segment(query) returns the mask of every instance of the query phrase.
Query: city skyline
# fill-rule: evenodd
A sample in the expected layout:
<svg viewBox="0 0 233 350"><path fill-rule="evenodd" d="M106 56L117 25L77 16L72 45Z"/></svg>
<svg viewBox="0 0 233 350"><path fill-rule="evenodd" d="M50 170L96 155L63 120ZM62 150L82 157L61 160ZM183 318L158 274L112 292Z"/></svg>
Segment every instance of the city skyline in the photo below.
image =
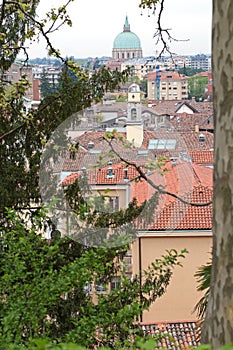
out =
<svg viewBox="0 0 233 350"><path fill-rule="evenodd" d="M156 29L156 18L150 11L138 9L139 1L131 0L119 0L116 5L108 0L101 0L91 3L84 0L75 1L70 4L68 12L73 23L72 27L65 26L51 36L51 40L54 46L60 50L63 56L72 56L80 58L110 56L112 55L112 48L115 37L122 31L126 14L128 17L131 29L140 39L143 52L143 56L155 56L161 51L161 46L156 46L156 40L153 36ZM182 55L211 54L211 8L212 0L165 0L165 8L162 20L163 27L172 29L171 33L173 37L185 41L174 41L170 44L170 50L175 54ZM30 58L41 57L45 57L47 54L45 42L42 39L40 42L30 46ZM41 18L52 7L57 7L65 2L61 0L41 0L38 13Z"/></svg>

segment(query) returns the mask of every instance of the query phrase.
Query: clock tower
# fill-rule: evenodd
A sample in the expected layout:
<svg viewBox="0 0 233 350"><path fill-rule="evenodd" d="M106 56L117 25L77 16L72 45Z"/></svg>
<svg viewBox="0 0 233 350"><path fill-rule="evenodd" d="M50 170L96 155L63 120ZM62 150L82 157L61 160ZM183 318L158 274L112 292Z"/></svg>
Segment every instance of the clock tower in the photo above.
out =
<svg viewBox="0 0 233 350"><path fill-rule="evenodd" d="M142 145L143 139L143 125L141 113L141 100L140 89L138 85L136 84L131 84L128 90L127 118L127 122L126 126L127 138L128 141L133 142L136 147L140 147Z"/></svg>

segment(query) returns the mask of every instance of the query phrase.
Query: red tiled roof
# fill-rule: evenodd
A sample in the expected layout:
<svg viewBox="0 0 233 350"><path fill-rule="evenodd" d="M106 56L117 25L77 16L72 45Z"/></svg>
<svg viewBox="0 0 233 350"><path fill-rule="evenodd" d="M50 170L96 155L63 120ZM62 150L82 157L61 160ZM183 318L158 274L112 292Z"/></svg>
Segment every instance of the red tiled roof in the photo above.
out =
<svg viewBox="0 0 233 350"><path fill-rule="evenodd" d="M214 136L212 133L205 131L200 132L200 133L195 132L191 131L193 132L184 132L180 133L180 136L184 141L188 151L195 150L209 150L214 148ZM202 134L203 134L205 138L206 139L202 142L199 141L199 135Z"/></svg>
<svg viewBox="0 0 233 350"><path fill-rule="evenodd" d="M213 192L213 169L202 166L196 164L177 161L177 165L172 167L170 162L165 166L169 170L162 176L154 172L153 172L149 178L157 185L163 185L166 191L173 193L190 202L199 203L203 203L211 201ZM211 229L212 225L212 205L202 207L189 205L183 203L174 197L166 194L165 195L159 194L159 202L154 212L153 224L148 224L146 217L146 209L143 213L139 225L140 229L157 230L170 230L179 229L177 230L194 229ZM131 188L131 199L135 197L135 198L139 199L139 204L152 196L155 191L148 183L143 182L139 183L132 183Z"/></svg>
<svg viewBox="0 0 233 350"><path fill-rule="evenodd" d="M87 170L88 182L89 185L95 185L93 184L102 185L109 185L124 184L138 177L139 175L135 167L131 166L127 167L127 179L125 179L125 166L126 165L121 162L116 164L112 164L111 166L114 176L112 177L108 177L108 172L109 166L106 166L100 169L89 169ZM75 181L81 173L80 171L69 175L63 180L62 185L64 186L69 185L75 182Z"/></svg>
<svg viewBox="0 0 233 350"><path fill-rule="evenodd" d="M150 102L152 102L152 104L153 108L157 114L164 115L169 115L174 116L179 110L183 104L185 104L190 107L190 109L194 111L196 113L201 113L208 116L213 114L213 103L208 101L201 102L197 102L193 100L158 100L160 101L155 100Z"/></svg>
<svg viewBox="0 0 233 350"><path fill-rule="evenodd" d="M183 203L177 199L166 205L161 210L157 210L155 214L154 221L147 229L152 230L212 230L212 205L204 206L196 206L188 205ZM203 203L208 202L212 200L213 192L211 188L202 186L201 185L193 188L192 192L191 192L184 196L182 198L195 203Z"/></svg>
<svg viewBox="0 0 233 350"><path fill-rule="evenodd" d="M179 72L167 71L162 71L158 73L156 72L152 72L147 74L146 77L147 80L155 80L157 74L159 74L161 80L175 80L188 79L188 77L178 73Z"/></svg>
<svg viewBox="0 0 233 350"><path fill-rule="evenodd" d="M145 335L157 335L161 336L161 340L158 343L158 348L172 349L176 350L185 349L190 349L199 345L200 345L200 328L197 322L186 321L188 322L179 322L147 323L141 324L142 329Z"/></svg>
<svg viewBox="0 0 233 350"><path fill-rule="evenodd" d="M202 150L211 150L214 146L214 134L207 132L200 132L205 136L205 140L201 142L199 140L199 133L192 131L180 132L172 130L160 130L154 131L144 130L144 139L140 150L144 150L148 149L149 141L157 139L172 139L176 140L175 150L148 150L148 154L143 157L146 159L154 159L154 155L171 157L174 156L179 157L180 152L187 152ZM80 170L84 166L87 168L91 166L96 165L99 160L99 156L104 157L105 165L110 159L114 164L117 160L109 154L111 149L104 139L105 132L86 132L76 139L80 144L80 148L73 159L69 156L69 151L59 165L59 169L65 171L72 171L72 172ZM130 149L124 148L126 141L121 142L115 138L112 142L114 149L125 159L130 161L133 159L139 162L144 162L142 155L139 155L138 149ZM94 146L91 150L88 150L88 142L93 142ZM125 140L126 133L121 133L121 134Z"/></svg>
<svg viewBox="0 0 233 350"><path fill-rule="evenodd" d="M178 131L195 131L196 126L198 125L199 129L204 130L213 130L213 123L211 123L212 116L210 114L198 113L189 114L187 113L178 113L174 115L174 117L168 122Z"/></svg>
<svg viewBox="0 0 233 350"><path fill-rule="evenodd" d="M212 133L205 131L198 132L190 131L183 132L174 130L166 129L168 130L159 129L154 132L154 136L153 139L172 139L176 140L175 150L178 152L187 152L193 150L209 150L214 148L214 136ZM199 134L203 134L205 139L201 143L199 140ZM149 138L147 141L145 138L144 143L146 148L148 147L149 143ZM157 151L156 149L155 152Z"/></svg>
<svg viewBox="0 0 233 350"><path fill-rule="evenodd" d="M174 116L174 115L184 103L188 106L190 106L190 110L193 110L194 108L190 103L190 101L178 100L162 100L158 101L154 101L153 104L153 108L156 113L160 115L170 115ZM195 111L197 112L196 108Z"/></svg>
<svg viewBox="0 0 233 350"><path fill-rule="evenodd" d="M169 71L168 72L164 71L165 72L160 72L160 79L163 80L179 80L188 79L188 77L178 73L179 72L175 72Z"/></svg>
<svg viewBox="0 0 233 350"><path fill-rule="evenodd" d="M154 184L161 186L167 191L175 194L189 202L200 203L208 202L212 200L213 190L213 169L193 163L184 162L177 159L175 167L171 162L167 162L163 169L167 169L163 175L155 171L151 172L148 177ZM148 225L143 217L140 225L140 229L157 230L175 230L211 229L212 225L212 205L206 206L194 206L183 203L176 198L167 194L163 195L159 194L159 202L154 212L154 218L153 223ZM150 199L156 190L149 183L144 180L136 182L131 180L136 179L139 175L136 169L132 166L128 166L128 179L125 181L124 163L121 162L116 164L111 165L114 177L108 177L108 166L98 169L87 170L88 182L91 185L95 184L100 185L107 185L125 184L130 182L130 200L136 198L139 205L146 200ZM73 183L82 172L77 172L66 177L63 181L62 185L69 185ZM142 216L145 216L147 212L145 211Z"/></svg>
<svg viewBox="0 0 233 350"><path fill-rule="evenodd" d="M189 102L194 108L198 110L198 112L208 114L213 114L213 102L209 101L196 102L193 98L193 100L189 100Z"/></svg>
<svg viewBox="0 0 233 350"><path fill-rule="evenodd" d="M191 157L193 162L199 164L209 164L213 165L214 161L214 150L201 150L197 151L189 151L189 153Z"/></svg>
<svg viewBox="0 0 233 350"><path fill-rule="evenodd" d="M80 145L86 149L88 149L88 143L93 141L94 145L94 149L100 149L100 144L102 143L103 144L104 142L104 149L106 149L106 141L104 141L105 132L97 131L99 132L93 131L88 131L79 136L76 140L79 141ZM155 132L147 130L144 130L144 135L143 144L140 148L146 148L144 147L148 144L148 140L155 138ZM117 145L118 145L122 151L123 146L122 142L119 142L116 138L114 141L116 146ZM121 132L117 134L121 134L126 141L126 132Z"/></svg>

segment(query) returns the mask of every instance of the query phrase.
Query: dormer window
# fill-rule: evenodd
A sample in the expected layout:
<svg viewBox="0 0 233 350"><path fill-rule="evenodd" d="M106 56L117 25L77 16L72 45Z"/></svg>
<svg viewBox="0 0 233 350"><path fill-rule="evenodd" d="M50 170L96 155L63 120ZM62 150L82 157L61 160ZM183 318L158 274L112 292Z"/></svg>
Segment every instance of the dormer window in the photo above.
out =
<svg viewBox="0 0 233 350"><path fill-rule="evenodd" d="M82 173L82 177L86 177L87 173L87 171L86 167L82 167L81 169Z"/></svg>
<svg viewBox="0 0 233 350"><path fill-rule="evenodd" d="M107 178L114 178L114 175L112 167L112 162L108 162L108 167Z"/></svg>
<svg viewBox="0 0 233 350"><path fill-rule="evenodd" d="M199 142L204 142L205 140L205 135L204 134L200 134L199 137Z"/></svg>
<svg viewBox="0 0 233 350"><path fill-rule="evenodd" d="M93 149L94 148L94 144L91 140L88 144L88 149Z"/></svg>
<svg viewBox="0 0 233 350"><path fill-rule="evenodd" d="M124 168L124 180L128 180L128 168Z"/></svg>

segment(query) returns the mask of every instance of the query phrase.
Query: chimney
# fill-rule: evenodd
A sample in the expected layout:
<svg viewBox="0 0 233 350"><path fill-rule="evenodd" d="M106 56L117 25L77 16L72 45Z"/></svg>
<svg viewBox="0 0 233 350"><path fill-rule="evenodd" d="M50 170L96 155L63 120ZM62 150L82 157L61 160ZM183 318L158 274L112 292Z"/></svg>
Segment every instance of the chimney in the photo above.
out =
<svg viewBox="0 0 233 350"><path fill-rule="evenodd" d="M198 133L199 131L199 125L197 123L195 126L195 132Z"/></svg>

